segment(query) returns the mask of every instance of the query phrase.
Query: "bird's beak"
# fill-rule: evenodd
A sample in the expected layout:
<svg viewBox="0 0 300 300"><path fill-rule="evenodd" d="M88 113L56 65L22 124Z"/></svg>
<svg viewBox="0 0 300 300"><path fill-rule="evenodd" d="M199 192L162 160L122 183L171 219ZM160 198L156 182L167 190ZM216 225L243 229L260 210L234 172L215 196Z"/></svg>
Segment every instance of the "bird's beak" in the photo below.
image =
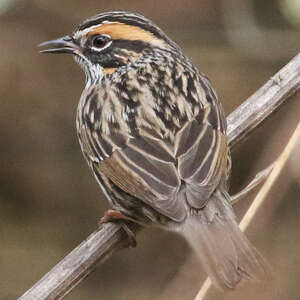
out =
<svg viewBox="0 0 300 300"><path fill-rule="evenodd" d="M40 50L40 53L52 53L57 54L64 53L73 54L76 52L81 50L80 46L77 43L76 45L75 41L68 35L58 39L44 42L38 45L38 47L47 47L46 49Z"/></svg>

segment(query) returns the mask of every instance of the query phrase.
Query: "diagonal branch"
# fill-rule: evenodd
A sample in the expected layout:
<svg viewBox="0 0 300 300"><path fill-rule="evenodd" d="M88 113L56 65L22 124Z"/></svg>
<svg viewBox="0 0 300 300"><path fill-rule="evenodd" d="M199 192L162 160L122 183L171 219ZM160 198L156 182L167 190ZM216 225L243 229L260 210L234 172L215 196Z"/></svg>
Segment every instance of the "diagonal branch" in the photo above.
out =
<svg viewBox="0 0 300 300"><path fill-rule="evenodd" d="M90 273L95 269L97 263L102 262L107 259L116 251L129 246L129 242L127 236L121 227L116 224L109 223L103 225L78 246L38 281L35 285L19 298L19 300L44 299L61 299L66 295ZM300 54L299 54L276 74L263 86L232 113L227 117L229 142L231 147L241 141L277 108L292 95L298 91L300 87ZM142 228L132 223L130 226L135 233Z"/></svg>

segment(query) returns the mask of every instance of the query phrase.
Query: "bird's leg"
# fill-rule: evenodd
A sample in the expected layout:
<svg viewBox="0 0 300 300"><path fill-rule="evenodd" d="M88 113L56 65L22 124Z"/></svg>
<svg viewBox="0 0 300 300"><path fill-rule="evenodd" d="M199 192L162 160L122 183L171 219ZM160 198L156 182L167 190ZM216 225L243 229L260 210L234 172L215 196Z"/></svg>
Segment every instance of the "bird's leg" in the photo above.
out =
<svg viewBox="0 0 300 300"><path fill-rule="evenodd" d="M120 225L126 233L128 237L129 241L131 247L136 247L137 243L136 239L135 234L129 227L126 222L128 219L127 217L118 210L114 209L110 209L106 211L105 210L104 216L99 220L98 225L99 226L105 223L111 222L115 223L119 223Z"/></svg>

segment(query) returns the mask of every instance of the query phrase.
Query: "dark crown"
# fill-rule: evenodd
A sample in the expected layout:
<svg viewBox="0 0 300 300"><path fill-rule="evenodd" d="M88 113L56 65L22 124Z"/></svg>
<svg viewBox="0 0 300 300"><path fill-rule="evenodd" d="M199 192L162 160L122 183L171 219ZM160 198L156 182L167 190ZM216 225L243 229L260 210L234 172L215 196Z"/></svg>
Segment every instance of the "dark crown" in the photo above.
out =
<svg viewBox="0 0 300 300"><path fill-rule="evenodd" d="M142 15L141 14L124 11L114 11L112 12L107 12L99 14L90 18L86 20L81 24L77 27L76 31L81 31L90 28L90 27L99 25L112 22L118 22L120 23L139 27L151 33L156 37L163 40L177 49L179 47L155 24L153 22Z"/></svg>

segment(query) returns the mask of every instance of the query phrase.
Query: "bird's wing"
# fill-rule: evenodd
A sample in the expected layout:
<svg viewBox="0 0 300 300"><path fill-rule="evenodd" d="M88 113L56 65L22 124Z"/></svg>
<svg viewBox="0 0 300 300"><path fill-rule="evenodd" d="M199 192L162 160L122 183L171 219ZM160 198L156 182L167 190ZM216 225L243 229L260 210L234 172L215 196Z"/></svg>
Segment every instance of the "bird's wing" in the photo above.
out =
<svg viewBox="0 0 300 300"><path fill-rule="evenodd" d="M180 178L186 183L186 200L193 208L200 208L204 207L207 201L219 184L223 176L226 176L227 167L228 151L225 123L225 118L223 112L220 108L219 103L215 101L201 110L196 119L189 122L177 133L175 141L175 155L178 160L178 170Z"/></svg>
<svg viewBox="0 0 300 300"><path fill-rule="evenodd" d="M91 131L89 127L85 126L79 132L82 148L88 161L93 164L94 171L99 173L107 182L111 182L123 191L139 199L149 205L155 210L175 221L181 221L185 218L186 212L183 202L179 200L178 195L181 183L175 164L175 160L164 145L163 141L151 135L141 134L135 137L129 138L119 132L112 133L107 135L103 134L99 135L96 131ZM100 153L105 154L98 160L91 157L99 158Z"/></svg>

